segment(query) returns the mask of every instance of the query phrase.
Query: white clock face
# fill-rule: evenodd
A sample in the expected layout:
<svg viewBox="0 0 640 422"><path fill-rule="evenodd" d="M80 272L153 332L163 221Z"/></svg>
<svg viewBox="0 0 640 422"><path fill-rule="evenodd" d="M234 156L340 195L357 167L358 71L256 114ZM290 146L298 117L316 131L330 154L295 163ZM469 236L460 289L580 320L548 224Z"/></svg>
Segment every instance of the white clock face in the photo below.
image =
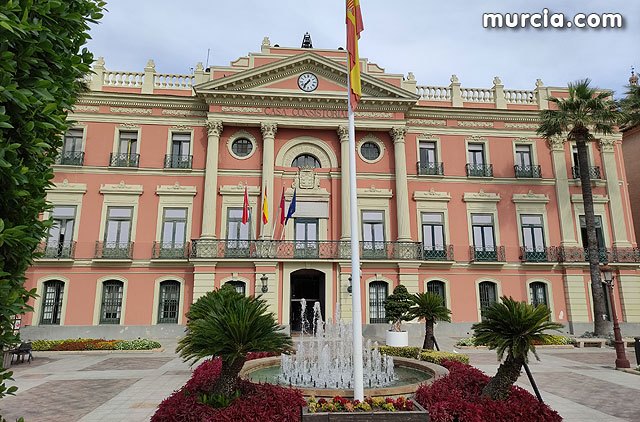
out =
<svg viewBox="0 0 640 422"><path fill-rule="evenodd" d="M300 75L298 79L298 85L300 89L306 92L311 92L315 90L318 86L318 80L317 76L312 73L307 72Z"/></svg>

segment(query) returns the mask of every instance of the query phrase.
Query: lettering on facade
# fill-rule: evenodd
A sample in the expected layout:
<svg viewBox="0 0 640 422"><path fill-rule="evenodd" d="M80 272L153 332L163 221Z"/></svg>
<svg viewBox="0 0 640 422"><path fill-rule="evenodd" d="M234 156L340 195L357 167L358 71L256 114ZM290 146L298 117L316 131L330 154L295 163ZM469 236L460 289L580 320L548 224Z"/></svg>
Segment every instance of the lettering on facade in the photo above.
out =
<svg viewBox="0 0 640 422"><path fill-rule="evenodd" d="M240 113L263 114L269 116L299 117L308 118L329 118L344 119L348 118L346 110L303 109L295 109L280 107L238 107L224 106L220 109L224 112ZM394 119L394 114L390 112L365 112L356 112L356 117L365 118L373 118Z"/></svg>

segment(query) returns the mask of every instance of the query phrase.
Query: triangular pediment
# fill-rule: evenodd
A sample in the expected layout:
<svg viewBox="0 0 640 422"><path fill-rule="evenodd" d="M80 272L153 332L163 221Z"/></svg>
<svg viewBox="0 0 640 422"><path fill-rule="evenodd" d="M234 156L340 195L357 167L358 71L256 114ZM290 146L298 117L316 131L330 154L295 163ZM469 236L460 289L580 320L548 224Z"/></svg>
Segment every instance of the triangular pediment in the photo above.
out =
<svg viewBox="0 0 640 422"><path fill-rule="evenodd" d="M325 100L346 99L347 87L347 74L345 65L314 53L308 52L243 71L225 77L200 84L194 87L196 93L215 96L225 94L237 95L299 98ZM367 74L361 74L363 100L398 102L412 104L417 100L418 96L410 92ZM309 71L317 76L319 82L317 89L310 93L300 90L297 85L298 76Z"/></svg>

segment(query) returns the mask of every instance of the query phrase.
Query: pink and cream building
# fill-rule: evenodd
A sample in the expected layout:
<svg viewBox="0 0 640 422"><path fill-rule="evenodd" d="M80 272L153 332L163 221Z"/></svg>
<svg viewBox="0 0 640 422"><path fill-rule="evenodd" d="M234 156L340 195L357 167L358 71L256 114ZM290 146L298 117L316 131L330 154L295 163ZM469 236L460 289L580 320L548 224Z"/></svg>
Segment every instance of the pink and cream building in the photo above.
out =
<svg viewBox="0 0 640 422"><path fill-rule="evenodd" d="M143 72L107 70L102 59L97 60L89 90L79 101L70 117L75 123L65 138L53 186L48 193L55 225L42 247L45 255L29 269L27 285L40 295L22 325L31 335L66 336L73 334L156 335L181 332L191 302L228 282L246 294L262 294L281 323L299 330L300 300L319 301L325 315L333 314L338 303L345 318L351 316L349 235L349 172L344 50L274 47L266 37L259 52L239 58L228 66L196 67L192 75L159 74L150 60ZM463 333L480 318L483 308L503 295L551 306L553 319L579 334L591 327L590 283L583 244L583 205L572 146L557 138L549 142L536 136L538 112L549 107L548 96L564 96L567 89L548 87L538 80L533 90L507 90L497 77L490 88L465 88L454 74L448 86L420 86L412 75L391 74L376 64L362 58L363 97L356 114L358 209L362 264L363 324L384 322L383 300L400 282L412 292L432 291L442 295L452 312L451 333ZM640 323L640 259L633 227L620 135L613 135L589 146L601 258L616 268L615 301L624 322ZM284 228L279 222L278 207L283 190L287 207L296 191L296 213ZM251 220L247 225L241 223L245 188L251 205ZM271 220L261 222L262 193L266 189ZM372 334L384 325L369 325L364 334Z"/></svg>

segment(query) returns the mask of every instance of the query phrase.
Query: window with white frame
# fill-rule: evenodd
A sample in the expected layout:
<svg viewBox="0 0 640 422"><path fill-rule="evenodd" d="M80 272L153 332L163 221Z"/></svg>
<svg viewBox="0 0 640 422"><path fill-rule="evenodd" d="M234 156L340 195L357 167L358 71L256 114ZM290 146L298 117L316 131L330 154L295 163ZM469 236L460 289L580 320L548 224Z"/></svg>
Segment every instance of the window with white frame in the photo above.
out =
<svg viewBox="0 0 640 422"><path fill-rule="evenodd" d="M384 226L384 211L362 211L363 249L363 256L369 256L373 255L384 254L386 249L385 245Z"/></svg>
<svg viewBox="0 0 640 422"><path fill-rule="evenodd" d="M120 324L120 322L122 311L124 288L124 284L122 281L114 280L109 280L102 283L102 296L100 320L100 324Z"/></svg>
<svg viewBox="0 0 640 422"><path fill-rule="evenodd" d="M180 292L180 283L175 280L168 280L160 282L159 296L158 323L178 323L178 319Z"/></svg>
<svg viewBox="0 0 640 422"><path fill-rule="evenodd" d="M422 212L421 215L422 226L423 248L425 258L445 258L445 246L444 223L444 217L443 213Z"/></svg>
<svg viewBox="0 0 640 422"><path fill-rule="evenodd" d="M543 217L542 215L534 214L520 215L522 233L522 237L525 261L532 261L536 262L547 261L545 245Z"/></svg>
<svg viewBox="0 0 640 422"><path fill-rule="evenodd" d="M190 133L179 133L173 132L171 135L171 152L166 163L166 167L173 168L191 168L192 162L192 157L190 153L191 135Z"/></svg>
<svg viewBox="0 0 640 422"><path fill-rule="evenodd" d="M228 285L234 288L236 292L244 296L246 295L246 283L242 281L238 280L230 280L225 283L225 285Z"/></svg>
<svg viewBox="0 0 640 422"><path fill-rule="evenodd" d="M53 208L52 213L52 217L53 223L49 230L46 248L43 255L47 258L72 258L73 237L76 211L76 206L64 206L60 205Z"/></svg>
<svg viewBox="0 0 640 422"><path fill-rule="evenodd" d="M59 325L60 323L62 310L64 289L64 282L57 280L50 280L43 283L42 302L42 309L40 321L40 324L45 325Z"/></svg>
<svg viewBox="0 0 640 422"><path fill-rule="evenodd" d="M386 317L385 304L388 294L388 283L379 280L369 283L369 323L386 323Z"/></svg>
<svg viewBox="0 0 640 422"><path fill-rule="evenodd" d="M441 297L443 305L447 306L446 305L446 291L445 282L438 280L432 280L427 283L427 292Z"/></svg>

